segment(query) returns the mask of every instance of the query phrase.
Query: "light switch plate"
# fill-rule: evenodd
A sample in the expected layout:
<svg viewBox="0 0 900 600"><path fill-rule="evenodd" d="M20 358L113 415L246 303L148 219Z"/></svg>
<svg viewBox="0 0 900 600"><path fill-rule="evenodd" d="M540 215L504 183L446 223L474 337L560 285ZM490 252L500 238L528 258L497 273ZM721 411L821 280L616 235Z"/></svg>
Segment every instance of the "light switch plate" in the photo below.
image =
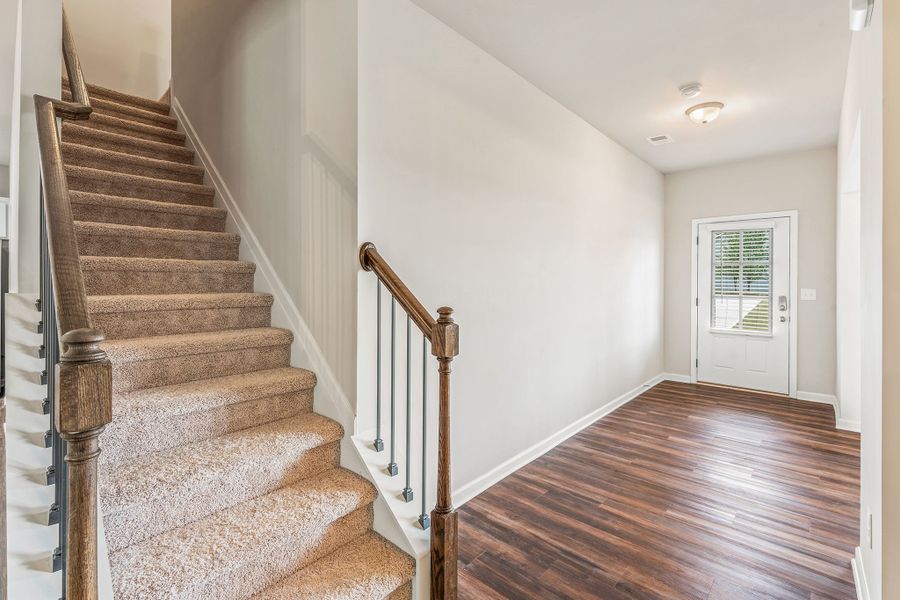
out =
<svg viewBox="0 0 900 600"><path fill-rule="evenodd" d="M801 301L815 301L817 298L817 290L810 288L802 288L800 291Z"/></svg>

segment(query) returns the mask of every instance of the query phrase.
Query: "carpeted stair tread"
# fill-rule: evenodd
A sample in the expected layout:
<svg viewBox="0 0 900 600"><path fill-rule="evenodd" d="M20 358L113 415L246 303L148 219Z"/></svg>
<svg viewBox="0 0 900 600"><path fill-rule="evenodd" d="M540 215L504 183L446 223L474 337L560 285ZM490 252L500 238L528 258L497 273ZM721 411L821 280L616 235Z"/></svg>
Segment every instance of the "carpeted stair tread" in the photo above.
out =
<svg viewBox="0 0 900 600"><path fill-rule="evenodd" d="M103 468L130 460L138 460L153 453L167 450L311 412L313 405L313 393L316 380L314 374L302 369L284 367L179 384L113 394L113 420L102 433L100 463Z"/></svg>
<svg viewBox="0 0 900 600"><path fill-rule="evenodd" d="M77 121L63 121L61 139L67 142L77 143L134 155L187 164L193 164L194 158L194 151L182 146L148 140L86 126Z"/></svg>
<svg viewBox="0 0 900 600"><path fill-rule="evenodd" d="M240 235L231 233L187 230L104 223L76 221L74 224L79 250L93 256L121 256L217 260L238 260Z"/></svg>
<svg viewBox="0 0 900 600"><path fill-rule="evenodd" d="M283 487L339 467L340 440L344 432L339 424L314 413L306 413L142 456L123 463L101 465L99 492L109 548L116 551Z"/></svg>
<svg viewBox="0 0 900 600"><path fill-rule="evenodd" d="M161 179L167 179L189 183L202 184L204 173L203 167L191 164L163 160L75 143L63 142L61 146L64 160L67 165L78 166Z"/></svg>
<svg viewBox="0 0 900 600"><path fill-rule="evenodd" d="M198 260L81 256L81 264L87 295L134 294L168 294L222 292L250 292L253 288L253 279L256 268L255 263L243 261Z"/></svg>
<svg viewBox="0 0 900 600"><path fill-rule="evenodd" d="M227 212L224 208L163 202L88 192L70 191L70 199L76 220L114 223L173 229L184 229L210 231L224 231Z"/></svg>
<svg viewBox="0 0 900 600"><path fill-rule="evenodd" d="M156 100L146 98L114 90L94 84L88 83L87 86L89 98L103 98L111 100L118 103L130 105L167 115L170 111L169 104ZM66 77L62 77L62 85L64 94L71 99L69 83Z"/></svg>
<svg viewBox="0 0 900 600"><path fill-rule="evenodd" d="M314 412L293 418L281 420L192 444L153 454L117 467L113 472L106 473L101 485L104 515L110 516L133 510L136 505L156 502L166 498L176 498L183 494L190 494L226 479L242 479L242 487L250 487L261 478L270 479L299 458L306 451L340 440L344 431L338 423Z"/></svg>
<svg viewBox="0 0 900 600"><path fill-rule="evenodd" d="M271 308L274 298L269 294L245 293L226 293L88 296L88 306L93 326L103 331L107 340L210 331L269 327L271 323Z"/></svg>
<svg viewBox="0 0 900 600"><path fill-rule="evenodd" d="M253 597L253 600L364 600L383 599L409 582L415 573L415 561L375 532L369 532L343 546L331 554L322 558Z"/></svg>
<svg viewBox="0 0 900 600"><path fill-rule="evenodd" d="M106 341L102 345L110 360L115 364L120 364L227 351L233 350L290 344L294 336L289 330L276 328L256 328L248 329L207 332Z"/></svg>
<svg viewBox="0 0 900 600"><path fill-rule="evenodd" d="M130 104L124 104L110 99L99 97L91 98L92 114L104 114L122 119L169 129L176 130L178 122L177 119L169 115L150 110Z"/></svg>
<svg viewBox="0 0 900 600"><path fill-rule="evenodd" d="M158 127L103 114L92 114L88 120L82 121L86 126L143 139L176 145L184 145L186 138L184 133L163 127Z"/></svg>
<svg viewBox="0 0 900 600"><path fill-rule="evenodd" d="M316 383L315 374L308 370L289 367L203 380L187 383L127 392L115 395L113 403L113 421L131 420L152 422L157 419L174 417L274 395L313 389Z"/></svg>
<svg viewBox="0 0 900 600"><path fill-rule="evenodd" d="M68 165L64 167L69 188L74 190L175 203L212 206L215 190L212 186L182 182L85 167Z"/></svg>
<svg viewBox="0 0 900 600"><path fill-rule="evenodd" d="M353 539L355 531L341 525L372 503L376 495L372 485L360 477L343 469L336 469L235 506L110 555L116 598L188 600L214 597L218 600L245 597L281 579L292 562L297 564L294 570Z"/></svg>

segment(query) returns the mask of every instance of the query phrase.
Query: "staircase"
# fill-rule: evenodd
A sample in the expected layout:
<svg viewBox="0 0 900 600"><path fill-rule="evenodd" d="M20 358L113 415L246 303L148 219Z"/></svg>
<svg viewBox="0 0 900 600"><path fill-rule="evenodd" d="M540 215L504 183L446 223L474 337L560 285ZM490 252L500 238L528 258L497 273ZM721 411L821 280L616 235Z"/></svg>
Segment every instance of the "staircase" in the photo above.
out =
<svg viewBox="0 0 900 600"><path fill-rule="evenodd" d="M320 599L337 600L410 598L414 561L372 531L374 486L339 466L342 427L312 411L315 374L290 366L291 332L271 327L272 296L253 292L254 264L238 260L239 236L225 231L226 210L214 206L214 188L204 184L204 169L196 165L168 105L89 85L92 114L87 121L63 121L61 146L92 325L107 336L102 345L113 365L113 419L100 438L99 493L116 599ZM63 99L72 98L65 81Z"/></svg>

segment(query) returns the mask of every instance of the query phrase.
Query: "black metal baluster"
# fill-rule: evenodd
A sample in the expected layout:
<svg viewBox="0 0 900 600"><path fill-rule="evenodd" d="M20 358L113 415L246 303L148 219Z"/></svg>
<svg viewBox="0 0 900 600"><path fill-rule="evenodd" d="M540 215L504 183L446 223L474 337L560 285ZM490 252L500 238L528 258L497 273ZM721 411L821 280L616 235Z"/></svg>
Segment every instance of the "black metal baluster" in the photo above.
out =
<svg viewBox="0 0 900 600"><path fill-rule="evenodd" d="M418 521L423 530L429 528L430 524L430 518L426 509L426 484L427 450L426 446L427 434L427 340L423 333L422 346L422 445L421 468L422 483L421 492L421 511Z"/></svg>
<svg viewBox="0 0 900 600"><path fill-rule="evenodd" d="M384 450L384 445L381 435L381 403L382 381L381 353L382 343L381 337L382 335L381 304L382 293L381 288L381 281L377 279L377 332L376 336L377 351L376 368L377 372L376 379L376 438L373 444L376 451L380 452Z"/></svg>
<svg viewBox="0 0 900 600"><path fill-rule="evenodd" d="M411 487L411 417L412 406L411 383L411 319L407 314L406 325L406 428L406 478L405 487L402 493L403 497L406 502L411 502L413 499L413 491Z"/></svg>
<svg viewBox="0 0 900 600"><path fill-rule="evenodd" d="M392 295L391 304L391 380L390 415L390 462L387 469L388 474L395 477L398 473L398 467L396 462L395 447L396 438L395 431L395 368L395 348L396 344L395 339L395 328L396 300Z"/></svg>

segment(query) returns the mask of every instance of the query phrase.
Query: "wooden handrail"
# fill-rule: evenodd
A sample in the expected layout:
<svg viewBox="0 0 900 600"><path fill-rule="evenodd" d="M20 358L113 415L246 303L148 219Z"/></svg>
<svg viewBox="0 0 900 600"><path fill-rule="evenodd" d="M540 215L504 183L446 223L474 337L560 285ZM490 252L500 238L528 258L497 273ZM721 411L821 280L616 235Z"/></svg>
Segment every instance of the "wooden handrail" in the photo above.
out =
<svg viewBox="0 0 900 600"><path fill-rule="evenodd" d="M69 118L87 118L91 111L91 105L86 83L84 77L73 36L70 29L66 12L63 7L62 14L62 51L69 85L73 101L67 104L75 110L80 117L73 116Z"/></svg>
<svg viewBox="0 0 900 600"><path fill-rule="evenodd" d="M438 309L439 318L435 320L379 253L373 243L367 242L361 245L359 253L360 264L364 270L373 272L431 343L431 354L438 360L439 386L438 434L437 492L435 509L431 512L430 527L431 596L432 600L456 600L458 584L458 515L452 503L451 491L450 414L450 364L459 351L459 328L452 316L453 310L447 306Z"/></svg>
<svg viewBox="0 0 900 600"><path fill-rule="evenodd" d="M408 288L378 252L373 242L367 242L361 245L359 253L360 264L364 270L373 272L407 313L426 338L432 341L432 330L436 321L424 306Z"/></svg>
<svg viewBox="0 0 900 600"><path fill-rule="evenodd" d="M79 120L89 118L92 110L76 49L64 11L63 16L62 51L74 102L34 96L41 168L44 221L46 225L47 250L53 286L53 298L42 298L42 302L52 302L55 309L61 351L58 369L54 420L59 434L67 443L67 501L66 564L65 581L67 596L73 600L96 600L98 593L98 536L97 458L99 454L99 436L111 419L112 374L111 363L100 345L104 338L102 333L92 328L78 250L73 217L57 128L57 118Z"/></svg>

